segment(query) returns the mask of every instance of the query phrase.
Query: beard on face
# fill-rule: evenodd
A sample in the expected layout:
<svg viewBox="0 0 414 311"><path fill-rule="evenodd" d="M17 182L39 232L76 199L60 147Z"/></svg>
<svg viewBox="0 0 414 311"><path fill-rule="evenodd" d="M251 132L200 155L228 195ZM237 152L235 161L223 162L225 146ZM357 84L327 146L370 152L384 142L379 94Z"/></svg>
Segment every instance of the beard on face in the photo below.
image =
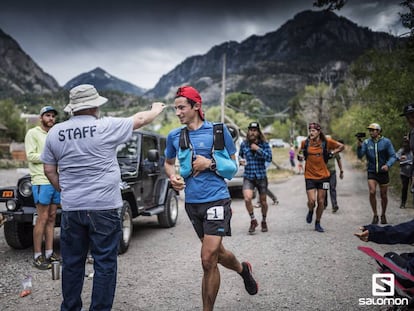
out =
<svg viewBox="0 0 414 311"><path fill-rule="evenodd" d="M248 142L251 144L256 142L257 140L257 136L253 133L249 133L247 136Z"/></svg>
<svg viewBox="0 0 414 311"><path fill-rule="evenodd" d="M54 123L53 121L47 121L41 120L41 122L42 126L46 128L50 128L53 127Z"/></svg>

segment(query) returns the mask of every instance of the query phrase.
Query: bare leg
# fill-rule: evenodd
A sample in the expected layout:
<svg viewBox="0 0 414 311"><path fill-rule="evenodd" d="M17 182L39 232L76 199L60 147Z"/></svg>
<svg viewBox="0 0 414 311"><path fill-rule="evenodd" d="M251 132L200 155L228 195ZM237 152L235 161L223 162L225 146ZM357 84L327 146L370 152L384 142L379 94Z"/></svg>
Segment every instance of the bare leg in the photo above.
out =
<svg viewBox="0 0 414 311"><path fill-rule="evenodd" d="M45 230L45 249L48 250L53 250L54 231L56 214L57 206L56 204L51 204L48 209L48 216L46 225Z"/></svg>
<svg viewBox="0 0 414 311"><path fill-rule="evenodd" d="M371 179L368 180L369 194L369 199L373 214L375 215L373 216L377 216L377 212L376 195L376 187L377 183L375 180Z"/></svg>
<svg viewBox="0 0 414 311"><path fill-rule="evenodd" d="M42 243L45 235L47 222L48 222L48 214L49 206L47 205L38 204L36 205L37 209L37 214L38 214L37 218L36 223L33 229L33 245L34 253L41 253L42 251Z"/></svg>
<svg viewBox="0 0 414 311"><path fill-rule="evenodd" d="M222 247L222 237L217 236L205 235L202 241L201 256L202 266L203 270L202 289L203 311L213 311L214 305L218 292L220 285L220 273L217 264L218 264L220 251ZM227 265L232 267L231 259L226 259L226 254L224 251L223 255L225 259L220 259Z"/></svg>
<svg viewBox="0 0 414 311"><path fill-rule="evenodd" d="M253 206L252 202L253 196L253 190L247 189L243 189L243 195L245 203L246 208L250 216L253 212Z"/></svg>
<svg viewBox="0 0 414 311"><path fill-rule="evenodd" d="M388 200L387 196L387 192L388 186L386 185L382 185L381 187L380 185L380 189L381 203L382 211L381 215L385 215L387 207Z"/></svg>
<svg viewBox="0 0 414 311"><path fill-rule="evenodd" d="M324 210L325 204L324 205L325 201L326 190L324 189L317 189L317 203L318 201L316 212L316 221L320 221Z"/></svg>
<svg viewBox="0 0 414 311"><path fill-rule="evenodd" d="M264 220L266 219L268 208L267 199L267 195L265 192L264 194L260 194L259 199L260 199L262 215Z"/></svg>

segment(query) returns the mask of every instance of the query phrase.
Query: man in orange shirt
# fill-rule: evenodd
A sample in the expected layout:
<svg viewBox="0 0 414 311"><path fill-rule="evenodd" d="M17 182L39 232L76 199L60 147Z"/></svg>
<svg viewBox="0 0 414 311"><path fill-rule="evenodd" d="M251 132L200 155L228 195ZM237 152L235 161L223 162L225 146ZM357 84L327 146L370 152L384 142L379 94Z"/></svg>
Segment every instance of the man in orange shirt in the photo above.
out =
<svg viewBox="0 0 414 311"><path fill-rule="evenodd" d="M330 173L326 164L327 160L344 149L344 145L332 139L325 136L321 130L321 126L317 123L309 123L309 137L301 143L301 148L299 152L303 152L306 161L305 166L305 171L304 175L305 179L307 196L308 200L307 204L309 210L306 219L307 223L311 223L313 217L314 209L317 203L315 226L315 230L319 232L324 232L324 229L321 227L320 222L324 208L324 203L326 192L329 188L329 181Z"/></svg>

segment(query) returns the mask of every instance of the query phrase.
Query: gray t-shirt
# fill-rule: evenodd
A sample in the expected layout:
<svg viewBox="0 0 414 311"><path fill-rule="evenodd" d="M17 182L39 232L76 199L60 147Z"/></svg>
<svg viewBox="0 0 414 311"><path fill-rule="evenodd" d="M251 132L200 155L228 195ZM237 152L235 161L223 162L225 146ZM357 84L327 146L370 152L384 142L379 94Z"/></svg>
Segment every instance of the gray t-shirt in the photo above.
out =
<svg viewBox="0 0 414 311"><path fill-rule="evenodd" d="M133 126L133 118L118 118L106 117L98 119L91 115L72 116L68 121L54 125L48 133L45 146L40 158L44 163L58 166L62 208L65 211L88 210L104 210L117 208L122 206L122 199L119 184L121 180L120 170L116 157L116 147L121 143L125 142L132 136Z"/></svg>

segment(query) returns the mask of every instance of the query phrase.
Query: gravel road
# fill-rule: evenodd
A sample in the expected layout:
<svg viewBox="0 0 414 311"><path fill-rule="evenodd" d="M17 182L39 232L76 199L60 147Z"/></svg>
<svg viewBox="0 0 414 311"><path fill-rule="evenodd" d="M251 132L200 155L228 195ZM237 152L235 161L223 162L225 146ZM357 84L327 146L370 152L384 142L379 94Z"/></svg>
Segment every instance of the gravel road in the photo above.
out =
<svg viewBox="0 0 414 311"><path fill-rule="evenodd" d="M250 296L245 292L241 277L221 267L221 286L216 303L216 310L228 311L255 310L382 310L379 306L358 306L358 298L372 298L371 283L372 274L377 272L375 262L356 249L360 245L371 246L380 253L392 250L399 252L412 250L411 246L396 245L392 246L364 243L352 236L359 226L370 222L372 215L368 201L368 192L365 172L351 168L345 158L345 178L338 181L338 195L339 211L334 215L329 205L323 216L321 224L327 232L319 233L314 231L313 226L304 222L307 211L303 175L296 175L282 182L273 183L269 186L278 197L280 203L276 206L270 205L268 218L269 232L248 235L249 217L241 199L233 199L232 237L224 238L224 244L241 260L249 260L252 264L254 273L259 283L259 293L255 296ZM118 285L113 310L173 311L202 310L200 293L202 272L199 258L200 244L185 214L181 200L177 226L169 229L159 229L155 217L142 217L135 220L133 238L127 253L119 256ZM0 256L2 263L0 282L0 310L26 310L41 311L58 310L61 302L60 281L52 281L50 271L39 271L31 266L32 250L13 250L5 243L3 230L0 230ZM399 198L390 196L387 216L391 225L412 219L414 215L414 208L399 209ZM27 274L33 277L33 293L25 298L19 298L22 280ZM20 174L12 170L0 171L0 185L13 185ZM85 310L89 307L92 279L85 277L83 296ZM87 272L93 272L92 265L87 264ZM56 237L60 232L56 229Z"/></svg>

